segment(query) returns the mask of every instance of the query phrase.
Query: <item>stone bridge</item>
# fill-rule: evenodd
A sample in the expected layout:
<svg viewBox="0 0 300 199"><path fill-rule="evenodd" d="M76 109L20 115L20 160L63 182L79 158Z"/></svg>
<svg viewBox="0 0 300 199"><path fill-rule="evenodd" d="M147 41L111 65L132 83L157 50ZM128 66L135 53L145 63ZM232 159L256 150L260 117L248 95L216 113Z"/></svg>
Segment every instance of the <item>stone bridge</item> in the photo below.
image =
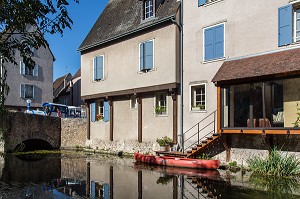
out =
<svg viewBox="0 0 300 199"><path fill-rule="evenodd" d="M4 134L4 151L7 152L29 150L34 148L51 149L59 149L61 146L61 119L59 118L47 116L27 114L20 112L14 113L9 113L8 118L8 127Z"/></svg>

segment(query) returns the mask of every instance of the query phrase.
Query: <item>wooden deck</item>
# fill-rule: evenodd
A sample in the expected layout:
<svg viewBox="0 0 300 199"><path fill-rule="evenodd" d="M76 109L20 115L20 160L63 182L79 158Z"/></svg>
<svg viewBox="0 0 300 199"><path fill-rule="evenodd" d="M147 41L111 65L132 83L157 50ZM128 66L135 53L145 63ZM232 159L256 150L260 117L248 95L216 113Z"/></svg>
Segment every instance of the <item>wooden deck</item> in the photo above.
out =
<svg viewBox="0 0 300 199"><path fill-rule="evenodd" d="M226 134L261 134L278 135L287 135L291 134L296 135L300 135L300 128L281 128L273 129L269 128L261 129L238 128L225 128L227 129L222 129L217 133Z"/></svg>

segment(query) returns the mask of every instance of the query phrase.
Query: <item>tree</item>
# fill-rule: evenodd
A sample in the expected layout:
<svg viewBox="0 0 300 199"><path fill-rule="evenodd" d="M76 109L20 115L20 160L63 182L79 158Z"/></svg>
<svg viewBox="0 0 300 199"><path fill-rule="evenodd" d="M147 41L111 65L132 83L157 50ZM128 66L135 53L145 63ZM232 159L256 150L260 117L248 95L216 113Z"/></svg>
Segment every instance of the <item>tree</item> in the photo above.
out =
<svg viewBox="0 0 300 199"><path fill-rule="evenodd" d="M15 56L15 48L19 51L25 65L30 68L34 68L35 63L32 57L33 49L37 49L42 46L46 48L48 44L44 37L44 33L56 34L60 34L62 35L65 28L71 29L73 22L69 16L67 9L69 5L68 0L0 0L0 5L1 9L0 16L0 54L1 58L0 67L0 118L1 122L0 127L2 130L5 125L6 112L4 105L5 99L9 91L9 87L6 82L7 74L5 63L12 63L16 65ZM28 25L36 27L34 31L28 31ZM21 39L16 39L13 35L19 35ZM72 0L78 4L79 0Z"/></svg>

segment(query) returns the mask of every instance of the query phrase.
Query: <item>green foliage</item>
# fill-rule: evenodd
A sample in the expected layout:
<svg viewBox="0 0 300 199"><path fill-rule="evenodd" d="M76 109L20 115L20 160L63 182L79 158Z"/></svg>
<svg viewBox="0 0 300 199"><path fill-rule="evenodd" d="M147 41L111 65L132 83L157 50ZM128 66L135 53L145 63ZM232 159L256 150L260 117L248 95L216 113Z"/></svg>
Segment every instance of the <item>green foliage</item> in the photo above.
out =
<svg viewBox="0 0 300 199"><path fill-rule="evenodd" d="M297 114L296 112L297 116L296 121L292 124L294 124L294 127L300 127L300 108L298 102L296 107L297 109Z"/></svg>
<svg viewBox="0 0 300 199"><path fill-rule="evenodd" d="M212 158L208 155L204 153L203 153L196 158L201 159L208 160Z"/></svg>
<svg viewBox="0 0 300 199"><path fill-rule="evenodd" d="M299 179L298 175L297 177L284 178L280 178L272 176L263 176L255 174L251 175L249 180L251 184L253 184L256 189L261 190L266 190L268 194L269 198L281 198L290 199L297 198L294 194L296 190L300 189Z"/></svg>
<svg viewBox="0 0 300 199"><path fill-rule="evenodd" d="M173 176L171 175L167 175L163 177L159 177L159 178L156 183L159 184L165 185L169 183L171 180L172 182Z"/></svg>
<svg viewBox="0 0 300 199"><path fill-rule="evenodd" d="M229 166L237 166L237 162L235 161L233 161L229 163Z"/></svg>
<svg viewBox="0 0 300 199"><path fill-rule="evenodd" d="M173 144L173 140L170 138L166 136L163 137L159 139L159 137L156 141L160 146L164 146L168 145L172 146Z"/></svg>
<svg viewBox="0 0 300 199"><path fill-rule="evenodd" d="M19 65L15 59L15 52L19 52L25 65L31 69L35 67L35 62L32 58L35 49L42 47L47 48L48 44L44 37L44 33L54 34L58 33L62 35L65 28L71 29L73 22L69 16L67 9L69 5L68 0L22 0L1 0L0 27L0 58L1 56L0 67L2 68L0 76L0 116L1 121L5 121L2 119L8 114L5 111L4 102L9 91L9 87L6 81L7 75L7 67L10 62L15 65ZM4 122L0 127L3 133L3 129L6 124ZM72 0L78 4L79 0ZM34 29L29 29L30 25Z"/></svg>
<svg viewBox="0 0 300 199"><path fill-rule="evenodd" d="M259 157L254 157L248 160L247 162L251 170L252 170L256 173L267 176L285 177L289 176L298 175L300 172L300 160L294 155L283 154L280 150L274 149L272 149L270 154L268 158L264 159L263 159Z"/></svg>
<svg viewBox="0 0 300 199"><path fill-rule="evenodd" d="M157 106L155 108L155 112L158 116L159 115L166 113L166 108L165 107Z"/></svg>

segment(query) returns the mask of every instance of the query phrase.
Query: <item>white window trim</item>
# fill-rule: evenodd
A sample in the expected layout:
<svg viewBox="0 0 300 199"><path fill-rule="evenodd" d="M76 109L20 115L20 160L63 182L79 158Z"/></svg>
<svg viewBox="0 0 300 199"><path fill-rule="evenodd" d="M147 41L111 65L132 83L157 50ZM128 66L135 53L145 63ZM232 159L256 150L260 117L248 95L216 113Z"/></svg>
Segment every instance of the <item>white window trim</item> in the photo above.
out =
<svg viewBox="0 0 300 199"><path fill-rule="evenodd" d="M132 95L130 98L130 110L136 110L137 108L137 99L136 95ZM132 98L135 97L135 107L132 107Z"/></svg>
<svg viewBox="0 0 300 199"><path fill-rule="evenodd" d="M95 122L104 122L104 100L102 99L98 99L96 100L95 101L95 109L96 107L95 114ZM102 101L103 103L103 109L102 107L103 111L103 119L101 120L97 120L97 114L99 108L101 108L97 106L97 102L101 103Z"/></svg>
<svg viewBox="0 0 300 199"><path fill-rule="evenodd" d="M168 102L169 98L168 98L169 96L167 92L156 92L154 98L154 115L157 117L167 117L169 114L168 110L169 110L168 106L169 104ZM165 94L166 96L166 113L164 114L156 114L156 110L155 112L156 106L156 102L157 96L160 94Z"/></svg>
<svg viewBox="0 0 300 199"><path fill-rule="evenodd" d="M298 9L294 9L294 5L293 6L293 43L297 43L300 42L300 41L296 41L297 38L296 37L297 29L296 28L297 24L296 21L297 23L296 19L297 21L296 15L297 17L296 10L300 10L300 6L298 7L297 5ZM293 3L295 4L297 2ZM299 0L298 2L300 2ZM299 38L300 40L300 37Z"/></svg>
<svg viewBox="0 0 300 199"><path fill-rule="evenodd" d="M155 49L155 40L153 37L152 39L146 40L142 42L139 43L139 53L138 51L139 58L138 56L139 63L138 70L139 72L137 73L142 74L149 72L154 71L156 70L155 65L155 61L154 63L155 57L155 53L154 55ZM148 71L141 71L140 68L141 68L140 65L141 65L140 58L141 57L140 52L140 48L142 43L149 42L147 41L152 41L153 43L153 53L152 51L153 55L153 65L152 69L151 69Z"/></svg>
<svg viewBox="0 0 300 199"><path fill-rule="evenodd" d="M104 74L105 70L105 58L104 54L100 55L97 55L93 57L92 72L92 82L95 83L100 82L105 80L105 72ZM103 78L100 80L95 80L94 78L94 74L95 68L94 70L95 64L94 65L95 61L95 58L98 57L103 57Z"/></svg>
<svg viewBox="0 0 300 199"><path fill-rule="evenodd" d="M207 101L208 103L207 98L207 83L198 83L196 84L190 84L189 87L189 111L192 113L198 112L199 113L206 113L207 111ZM198 110L194 109L193 111L192 104L192 87L198 86L202 86L200 85L204 85L205 89L205 109L203 110Z"/></svg>
<svg viewBox="0 0 300 199"><path fill-rule="evenodd" d="M207 63L215 61L219 61L224 60L226 56L225 51L226 53L226 39L225 41L226 37L225 35L226 31L226 27L225 22L220 22L222 23L219 23L209 26L204 27L202 31L204 32L202 32L203 38L202 37L203 41L202 40L203 44L202 46L203 50L202 52L203 62L201 63ZM221 25L223 24L224 26L224 31L223 38L224 44L223 53L223 57L215 58L216 59L205 60L205 31L206 29Z"/></svg>
<svg viewBox="0 0 300 199"><path fill-rule="evenodd" d="M149 19L154 18L155 11L154 8L155 10L154 5L154 0L152 0L152 16L148 17L146 17L146 1L148 0L145 0L144 3L143 7L144 5L144 14L143 12L144 18L143 16L144 20L148 20Z"/></svg>

